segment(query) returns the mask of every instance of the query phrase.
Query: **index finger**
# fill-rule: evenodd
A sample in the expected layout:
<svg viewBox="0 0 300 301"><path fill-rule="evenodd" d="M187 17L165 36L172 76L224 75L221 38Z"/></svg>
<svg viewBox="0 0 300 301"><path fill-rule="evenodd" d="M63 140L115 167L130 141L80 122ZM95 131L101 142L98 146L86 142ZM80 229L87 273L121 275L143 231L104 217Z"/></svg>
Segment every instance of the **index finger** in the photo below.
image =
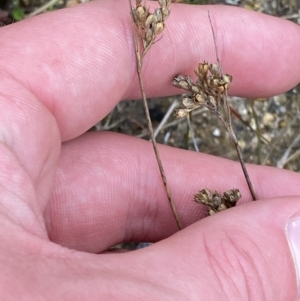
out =
<svg viewBox="0 0 300 301"><path fill-rule="evenodd" d="M106 115L121 99L140 97L135 69L135 61L131 21L127 1L116 1L104 0L42 15L1 29L0 33L1 41L5 41L1 47L0 68L5 70L15 80L22 84L43 102L54 115L57 121L63 140L68 140L81 134ZM210 8L215 30L220 58L225 72L233 75L232 94L255 97L280 93L290 88L300 80L300 73L294 66L300 65L300 53L294 50L300 48L300 28L290 22L240 9L218 6ZM174 74L180 73L192 75L194 67L203 60L215 61L215 50L207 14L208 6L190 6L177 4L171 6L171 13L161 40L154 45L146 57L143 71L147 96L161 96L181 93L170 84Z"/></svg>

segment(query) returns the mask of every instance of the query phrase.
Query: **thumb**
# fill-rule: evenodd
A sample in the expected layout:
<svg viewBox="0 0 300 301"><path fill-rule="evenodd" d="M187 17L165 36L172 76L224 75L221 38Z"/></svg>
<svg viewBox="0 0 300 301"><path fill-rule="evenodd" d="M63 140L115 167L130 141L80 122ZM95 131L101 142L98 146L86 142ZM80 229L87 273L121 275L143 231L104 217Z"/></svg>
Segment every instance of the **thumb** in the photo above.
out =
<svg viewBox="0 0 300 301"><path fill-rule="evenodd" d="M177 234L146 249L144 255L148 252L149 257L147 261L155 262L155 266L159 267L157 278L163 280L164 285L178 292L184 292L188 300L229 300L233 301L250 300L294 301L298 297L296 272L300 264L300 197L285 197L264 201L258 201L238 206L204 219L181 231Z"/></svg>

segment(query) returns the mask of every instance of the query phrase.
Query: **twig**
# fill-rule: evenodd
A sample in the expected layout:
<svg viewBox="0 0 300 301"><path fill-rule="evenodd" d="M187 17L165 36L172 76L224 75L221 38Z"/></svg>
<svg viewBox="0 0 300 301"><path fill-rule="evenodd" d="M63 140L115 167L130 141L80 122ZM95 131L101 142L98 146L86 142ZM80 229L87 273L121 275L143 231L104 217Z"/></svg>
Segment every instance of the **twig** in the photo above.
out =
<svg viewBox="0 0 300 301"><path fill-rule="evenodd" d="M161 129L166 129L173 126L178 125L180 123L185 121L185 119L176 119L164 125ZM201 114L206 111L207 111L207 108L203 107L201 108L195 109L193 112L193 116L195 116ZM144 136L149 135L146 133L142 133L138 135L136 135L136 137L141 138L146 137Z"/></svg>
<svg viewBox="0 0 300 301"><path fill-rule="evenodd" d="M176 107L177 107L178 103L178 101L174 101L171 105L161 121L158 126L155 130L154 133L154 137L157 137L158 134L162 129L173 112Z"/></svg>
<svg viewBox="0 0 300 301"><path fill-rule="evenodd" d="M280 160L278 161L277 166L279 168L283 168L287 161L288 161L290 153L292 149L300 140L300 133L294 140L291 144L287 149Z"/></svg>
<svg viewBox="0 0 300 301"><path fill-rule="evenodd" d="M32 17L41 13L45 11L52 6L56 4L59 0L50 0L50 1L46 3L42 6L33 11L32 13L28 14L27 18L30 17Z"/></svg>

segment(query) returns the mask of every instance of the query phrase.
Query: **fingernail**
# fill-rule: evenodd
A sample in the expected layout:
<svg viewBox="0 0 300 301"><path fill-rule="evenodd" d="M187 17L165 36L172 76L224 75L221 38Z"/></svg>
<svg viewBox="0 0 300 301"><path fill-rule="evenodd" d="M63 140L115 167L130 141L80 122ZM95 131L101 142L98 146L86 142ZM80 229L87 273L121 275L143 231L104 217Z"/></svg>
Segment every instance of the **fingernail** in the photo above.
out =
<svg viewBox="0 0 300 301"><path fill-rule="evenodd" d="M295 265L297 279L298 291L298 298L300 295L300 217L295 217L289 221L286 227L286 231L287 237Z"/></svg>

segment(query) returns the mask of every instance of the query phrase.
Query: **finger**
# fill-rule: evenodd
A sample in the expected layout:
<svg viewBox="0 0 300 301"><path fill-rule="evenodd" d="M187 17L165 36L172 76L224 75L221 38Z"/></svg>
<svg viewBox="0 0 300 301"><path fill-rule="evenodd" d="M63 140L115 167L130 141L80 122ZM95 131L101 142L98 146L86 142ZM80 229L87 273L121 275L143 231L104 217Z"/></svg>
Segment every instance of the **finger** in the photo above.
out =
<svg viewBox="0 0 300 301"><path fill-rule="evenodd" d="M67 296L72 300L76 299L101 300L131 300L135 299L150 300L260 300L291 301L296 300L297 287L295 267L292 254L289 248L288 240L292 246L299 245L299 223L300 201L297 196L287 198L278 198L264 202L249 203L229 210L200 221L167 239L142 250L121 254L94 255L67 249L25 233L14 227L8 227L14 235L5 235L0 228L1 240L4 242L0 259L3 272L0 276L0 284L7 284L7 278L10 285L3 285L2 296L17 299L26 296L29 301L46 294L55 301L58 296ZM299 252L292 251L296 262ZM36 290L27 289L34 282ZM117 291L111 287L118 287ZM12 290L12 286L18 289Z"/></svg>
<svg viewBox="0 0 300 301"><path fill-rule="evenodd" d="M13 215L18 219L22 219L22 224L31 224L32 216L28 212L29 207L41 222L42 220L42 211L51 194L55 175L55 168L59 154L61 143L59 131L55 119L48 109L21 85L5 73L0 83L0 165L2 166L0 174L0 185L3 189L1 196L1 203L5 209L9 209L9 214Z"/></svg>
<svg viewBox="0 0 300 301"><path fill-rule="evenodd" d="M125 255L118 264L128 271L132 271L131 276L158 287L162 287L171 294L182 295L188 300L261 300L292 301L297 299L297 287L296 270L288 241L294 246L299 246L299 228L300 200L298 196L291 198L278 198L265 202L249 203L229 210L203 220L167 239L143 250ZM295 259L299 261L299 249L292 249ZM147 274L143 268L146 262L151 262L151 267L147 267ZM134 263L135 269L130 268Z"/></svg>
<svg viewBox="0 0 300 301"><path fill-rule="evenodd" d="M54 192L45 214L50 240L77 249L98 252L105 250L113 245L123 241L156 241L167 237L177 231L177 227L167 199L151 144L145 141L113 133L90 133L64 144L59 162ZM251 201L251 196L247 187L240 165L231 161L207 155L185 151L164 146L160 146L160 151L168 182L182 222L186 226L196 221L205 215L205 208L192 201L195 193L204 188L208 188L222 192L234 188L240 189L242 196L241 203ZM248 168L254 187L259 199L285 195L296 195L300 193L299 182L299 174L283 170L267 167L249 165Z"/></svg>
<svg viewBox="0 0 300 301"><path fill-rule="evenodd" d="M116 104L121 99L132 97L140 97L136 75L132 28L127 1L122 1L116 6L114 1L101 1L90 3L73 8L42 15L1 29L1 40L5 41L1 48L0 65L17 81L25 86L53 112L60 128L62 139L66 140L78 136L106 115ZM300 47L300 28L290 22L240 9L219 6L209 7L212 16L220 58L226 72L232 74L234 78L231 93L246 96L260 96L274 94L287 90L300 81L300 74L295 66L300 64L300 53L293 51ZM167 95L181 92L170 85L174 74L180 73L192 75L196 65L203 60L215 61L215 52L210 25L207 16L208 7L200 6L189 6L176 4L171 7L172 11L162 38L153 47L146 58L144 69L145 90L149 96Z"/></svg>

